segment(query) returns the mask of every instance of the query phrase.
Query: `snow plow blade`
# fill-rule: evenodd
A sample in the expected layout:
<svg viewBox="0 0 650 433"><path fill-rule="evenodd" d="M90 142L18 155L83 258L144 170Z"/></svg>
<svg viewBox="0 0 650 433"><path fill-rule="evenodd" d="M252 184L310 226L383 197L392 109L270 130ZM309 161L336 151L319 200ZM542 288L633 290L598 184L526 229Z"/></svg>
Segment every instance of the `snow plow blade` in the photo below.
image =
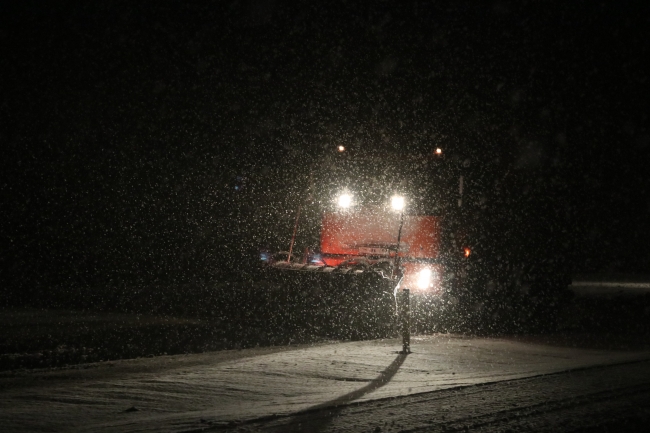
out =
<svg viewBox="0 0 650 433"><path fill-rule="evenodd" d="M335 268L283 263L279 263L265 269L265 283L277 291L274 301L280 307L275 312L283 312L276 316L298 326L304 327L308 332L326 337L358 340L387 337L393 334L395 315L394 283L375 271L350 268Z"/></svg>

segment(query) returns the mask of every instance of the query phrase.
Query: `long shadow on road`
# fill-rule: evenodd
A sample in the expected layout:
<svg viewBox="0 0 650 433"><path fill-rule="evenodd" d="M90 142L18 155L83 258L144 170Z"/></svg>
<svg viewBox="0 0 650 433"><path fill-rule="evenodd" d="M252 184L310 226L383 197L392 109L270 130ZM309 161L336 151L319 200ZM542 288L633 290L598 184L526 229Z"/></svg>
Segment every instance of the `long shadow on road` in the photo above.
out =
<svg viewBox="0 0 650 433"><path fill-rule="evenodd" d="M305 431L314 432L323 432L336 416L337 417L347 403L357 400L365 395L378 389L390 382L406 359L407 354L399 354L391 363L391 364L374 379L360 389L353 391L329 401L319 404L301 411L289 418L268 426L268 431L275 432L301 432Z"/></svg>

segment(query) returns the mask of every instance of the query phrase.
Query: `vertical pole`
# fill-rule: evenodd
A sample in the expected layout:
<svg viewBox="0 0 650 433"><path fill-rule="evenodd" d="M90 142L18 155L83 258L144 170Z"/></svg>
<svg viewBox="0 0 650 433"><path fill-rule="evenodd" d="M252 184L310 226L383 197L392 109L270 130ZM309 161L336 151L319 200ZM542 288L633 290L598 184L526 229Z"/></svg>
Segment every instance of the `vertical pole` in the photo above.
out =
<svg viewBox="0 0 650 433"><path fill-rule="evenodd" d="M287 260L288 263L290 263L291 257L296 235L301 209L301 205L299 205L299 206L295 222L294 229L290 245L289 252Z"/></svg>
<svg viewBox="0 0 650 433"><path fill-rule="evenodd" d="M400 219L400 223L398 233L397 243L395 255L394 270L398 270L399 269L400 261L399 251L400 247L402 228L403 228L404 216L404 210L401 211Z"/></svg>
<svg viewBox="0 0 650 433"><path fill-rule="evenodd" d="M399 297L398 308L399 318L401 330L403 347L402 353L406 354L410 353L410 292L408 288L404 288L402 291L397 293ZM400 216L400 222L397 241L396 254L394 268L398 273L398 275L402 276L399 270L400 262L400 258L399 254L404 218L404 210L402 209Z"/></svg>
<svg viewBox="0 0 650 433"><path fill-rule="evenodd" d="M296 217L292 238L290 244L289 252L287 262L290 263L293 248L297 231L298 224L301 210L301 205L300 203ZM310 202L312 198L313 176L313 169L314 163L311 163L309 167L309 183L308 188L309 194L308 199Z"/></svg>
<svg viewBox="0 0 650 433"><path fill-rule="evenodd" d="M410 291L408 288L404 288L399 294L400 303L399 301L400 325L400 329L402 337L402 345L403 343L402 353L406 354L410 353Z"/></svg>

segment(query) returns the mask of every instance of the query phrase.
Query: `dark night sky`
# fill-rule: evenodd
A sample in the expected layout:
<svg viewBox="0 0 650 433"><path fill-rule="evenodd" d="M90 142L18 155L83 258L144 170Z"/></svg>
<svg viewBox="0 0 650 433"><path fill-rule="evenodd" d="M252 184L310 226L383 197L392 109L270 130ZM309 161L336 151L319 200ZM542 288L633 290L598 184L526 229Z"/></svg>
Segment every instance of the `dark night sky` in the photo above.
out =
<svg viewBox="0 0 650 433"><path fill-rule="evenodd" d="M650 267L650 236L646 226L650 215L650 134L648 130L648 70L641 65L649 57L650 15L645 2L398 2L379 2L371 8L355 2L327 2L327 8L310 2L250 1L220 2L16 2L2 5L2 91L0 134L2 145L2 269L8 285L99 279L115 273L145 273L159 278L200 266L217 266L212 258L233 236L251 245L276 242L287 229L292 214L283 207L299 190L304 167L339 142L360 151L379 150L417 153L438 146L478 167L518 178L508 194L537 196L543 213L555 209L554 232L568 238L575 271L648 271ZM476 185L487 192L494 184ZM233 192L240 182L245 192Z"/></svg>

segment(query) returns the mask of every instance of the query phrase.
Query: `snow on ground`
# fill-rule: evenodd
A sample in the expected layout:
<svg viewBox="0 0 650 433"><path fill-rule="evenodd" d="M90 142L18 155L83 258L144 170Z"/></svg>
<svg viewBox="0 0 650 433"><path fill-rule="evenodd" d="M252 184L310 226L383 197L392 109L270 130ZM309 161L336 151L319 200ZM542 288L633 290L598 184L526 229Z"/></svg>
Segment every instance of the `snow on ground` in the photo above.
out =
<svg viewBox="0 0 650 433"><path fill-rule="evenodd" d="M460 386L536 376L571 369L650 358L650 352L617 352L550 346L503 339L474 338L448 335L413 337L411 355L399 355L400 340L384 340L324 344L312 346L255 349L99 363L64 370L0 374L0 424L4 431L177 431L194 429L227 422L276 415L286 415L313 408L441 390Z"/></svg>

